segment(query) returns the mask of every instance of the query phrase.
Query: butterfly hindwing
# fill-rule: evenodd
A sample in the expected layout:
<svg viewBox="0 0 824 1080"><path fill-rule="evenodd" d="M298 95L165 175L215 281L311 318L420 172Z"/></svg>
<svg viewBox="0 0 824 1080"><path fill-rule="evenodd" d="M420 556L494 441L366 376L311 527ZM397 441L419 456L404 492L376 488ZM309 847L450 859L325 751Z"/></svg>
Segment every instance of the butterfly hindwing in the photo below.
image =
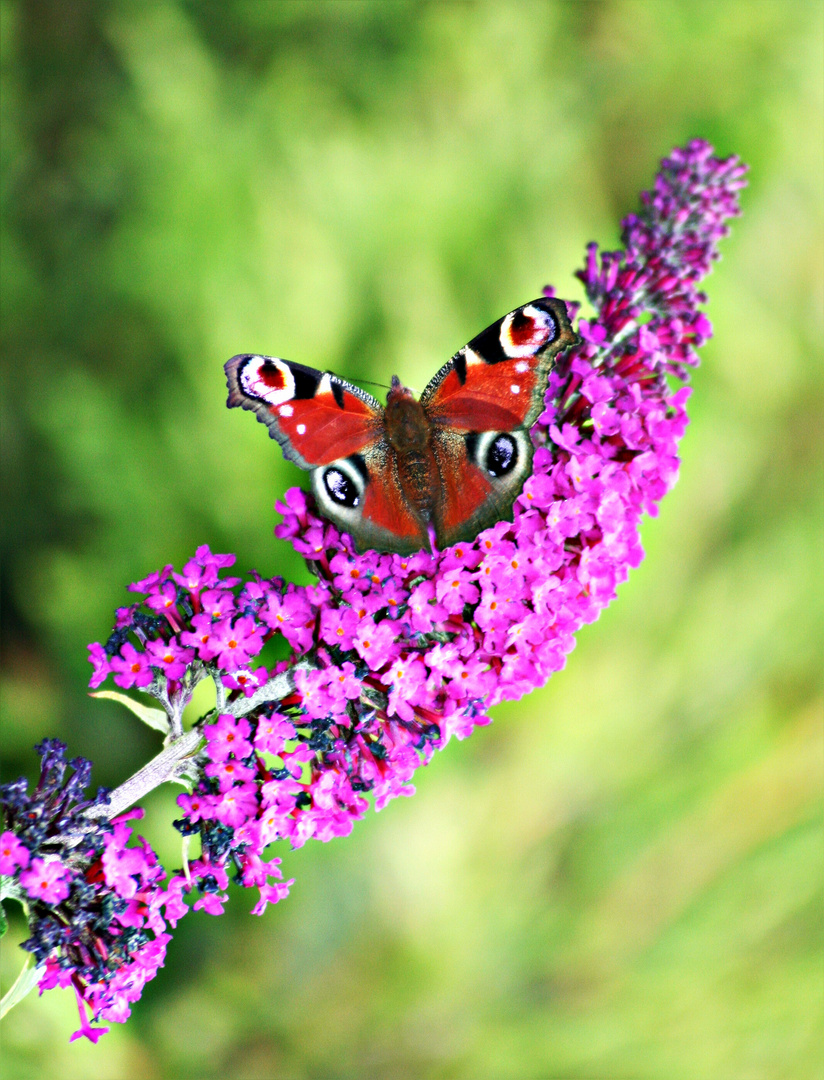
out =
<svg viewBox="0 0 824 1080"><path fill-rule="evenodd" d="M361 453L337 460L312 472L312 488L320 512L352 536L356 550L396 551L403 554L430 548L427 524L407 499L400 481L397 455L384 438L374 442Z"/></svg>
<svg viewBox="0 0 824 1080"><path fill-rule="evenodd" d="M432 442L438 462L441 486L433 517L440 546L475 537L481 530L511 514L511 507L531 469L533 450L529 429L543 410L548 375L559 352L577 341L563 301L542 297L507 314L470 341L437 373L420 398L433 429Z"/></svg>
<svg viewBox="0 0 824 1080"><path fill-rule="evenodd" d="M482 530L500 520L511 517L512 506L531 470L534 448L527 429L519 428L509 432L494 431L463 433L448 430L436 431L432 437L441 477L439 497L434 507L433 516L438 544L443 548L458 542L474 539Z"/></svg>

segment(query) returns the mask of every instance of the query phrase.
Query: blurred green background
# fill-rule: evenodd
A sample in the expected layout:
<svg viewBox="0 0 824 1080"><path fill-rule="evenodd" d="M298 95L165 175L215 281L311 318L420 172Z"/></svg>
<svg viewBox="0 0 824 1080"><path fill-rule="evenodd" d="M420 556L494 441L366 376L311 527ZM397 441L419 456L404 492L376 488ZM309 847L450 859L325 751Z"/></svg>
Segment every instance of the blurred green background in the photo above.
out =
<svg viewBox="0 0 824 1080"><path fill-rule="evenodd" d="M226 410L222 362L237 351L264 351L384 384L395 371L419 389L452 352L495 318L553 283L564 298L583 298L573 274L589 239L616 246L620 222L671 147L699 135L752 164L744 211L707 286L716 334L697 375L681 480L642 534L649 557L545 690L495 712L495 724L450 747L418 776L418 794L364 820L349 839L284 854L293 895L259 920L247 915L254 898L236 891L224 918L189 915L130 1021L95 1046L67 1043L77 1017L68 991L28 998L5 1022L2 1069L9 1078L566 1078L807 1078L821 1075L824 737L822 723L822 4L818 2L219 2L2 3L3 779L35 771L34 742L48 733L95 761L95 781L115 785L157 750L156 736L115 706L86 698L85 643L106 637L126 584L168 561L181 565L199 543L239 554L238 567L307 581L306 570L272 534L274 497L306 477L286 463L252 417ZM171 789L149 798L146 833L171 865L177 865ZM20 921L3 949L4 989L19 969Z"/></svg>

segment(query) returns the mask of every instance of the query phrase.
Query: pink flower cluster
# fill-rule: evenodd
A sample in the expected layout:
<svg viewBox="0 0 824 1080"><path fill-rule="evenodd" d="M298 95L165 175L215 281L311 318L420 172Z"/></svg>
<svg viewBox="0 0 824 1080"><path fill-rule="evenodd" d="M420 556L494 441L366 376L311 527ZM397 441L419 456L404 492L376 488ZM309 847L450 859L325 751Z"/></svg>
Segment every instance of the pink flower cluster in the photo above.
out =
<svg viewBox="0 0 824 1080"><path fill-rule="evenodd" d="M665 377L696 363L695 349L711 332L695 284L708 270L743 182L744 169L736 159L718 160L705 143L694 142L664 162L653 193L644 196L645 211L625 221L626 251L597 255L593 244L582 277L597 317L578 322L582 342L563 355L549 379L545 410L532 432L537 447L532 474L515 505L513 522L501 521L471 541L431 555L355 554L348 537L318 515L309 496L299 489L287 491L277 535L291 541L317 575L316 585L298 586L254 575L247 582L218 576L233 560L202 547L179 575L169 567L132 587L144 591L154 624L136 606L119 612L117 636L131 626L144 637L141 650L115 637L119 652L92 645L96 686L110 669L122 687L167 679L171 697L183 672L205 665L231 690L229 704L206 729L208 765L192 796L180 796L183 831L199 831L210 869L232 857L242 882L261 884L264 847L285 837L294 845L345 834L366 811L369 791L378 809L394 796L411 793L410 777L435 749L487 722L491 705L524 695L562 667L580 626L595 619L643 555L638 531L642 512L653 513L678 474L677 444L686 427L686 388L671 392ZM280 633L292 649L293 659L272 672L251 663L267 640ZM293 692L270 699L260 689L272 675L286 668L293 672Z"/></svg>
<svg viewBox="0 0 824 1080"><path fill-rule="evenodd" d="M678 471L677 443L686 428L686 387L671 393L665 374L684 375L687 366L697 363L695 348L709 337L712 327L697 305L705 299L695 286L708 271L729 218L738 214L737 196L746 169L735 157L719 161L707 143L696 141L664 161L653 192L642 196L645 210L624 222L625 250L600 256L591 244L586 269L580 273L597 317L578 322L582 343L568 350L550 376L545 410L531 433L537 446L532 473L515 505L514 522L500 522L473 541L432 555L355 554L348 539L317 515L309 498L297 488L287 493L277 534L308 559L320 582L305 594L319 614L315 647L339 647L368 665L370 681L387 696L386 718L425 718L439 725L439 745L487 721L486 710L497 702L520 697L563 666L578 627L596 618L643 555L638 531L642 512L656 514L658 502L674 482ZM339 676L324 663L321 688ZM328 708L327 696L311 708Z"/></svg>
<svg viewBox="0 0 824 1080"><path fill-rule="evenodd" d="M639 535L641 514L651 513L678 476L677 444L685 429L687 389L671 392L665 375L683 375L711 331L696 285L709 269L729 217L738 213L737 196L745 170L737 159L718 160L707 144L696 141L664 162L653 192L644 196L645 212L624 222L625 251L597 256L593 244L582 277L597 318L580 321L581 344L567 352L549 378L546 409L531 433L537 445L533 472L516 504L513 522L501 521L472 541L432 555L356 554L347 538L317 514L309 497L297 488L287 492L277 535L290 541L318 576L318 584L302 588L256 579L256 588L244 587L244 611L286 636L296 655L310 658L312 667L295 670L295 695L251 714L242 731L244 757L232 766L232 788L222 765L215 763L212 779L220 773L220 790L211 795L214 819L236 830L236 839L250 837L248 850L285 836L296 846L310 836L325 840L348 832L368 806L360 792L372 791L378 809L394 795L409 793L412 771L454 735L461 739L488 720L487 710L498 701L520 697L563 666L579 626L595 619L643 555Z"/></svg>
<svg viewBox="0 0 824 1080"><path fill-rule="evenodd" d="M642 556L638 525L677 479L677 444L686 427L687 388L670 390L668 376L683 377L711 330L697 290L734 215L745 169L736 158L717 159L708 145L697 140L664 161L653 192L643 195L644 209L624 221L624 251L600 254L592 244L581 277L595 312L579 322L580 343L561 356L548 381L545 410L532 430L535 466L514 508L513 521L500 521L473 540L433 554L356 554L348 538L319 516L310 497L297 488L286 492L276 533L306 558L318 582L301 587L276 578L220 576L235 560L201 547L178 575L170 565L130 587L145 598L119 612L109 641L89 646L95 688L111 674L117 686L149 692L165 706L173 738L182 734L181 715L197 681L209 675L217 687L217 707L201 726L204 742L191 792L179 796L181 833L200 837L201 855L161 888L165 873L144 840L127 847L128 829L121 818L87 858L86 883L107 889L115 902L107 936L100 931L67 954L58 928L41 934L32 950L47 967L42 987L70 982L97 1018L120 1020L163 960L168 928L188 909L182 897L197 886L195 908L220 914L230 880L259 890L255 914L288 894L275 858L265 858L270 843L285 838L294 846L347 834L368 809L367 793L379 810L394 796L412 794L411 777L436 749L488 722L490 706L526 694L563 666L580 626L595 619ZM60 907L73 884L65 864L13 829L2 836L0 857L39 904ZM290 648L290 659L267 668L260 653L279 634ZM101 1033L85 1022L79 1033L94 1039ZM23 798L13 784L8 799Z"/></svg>

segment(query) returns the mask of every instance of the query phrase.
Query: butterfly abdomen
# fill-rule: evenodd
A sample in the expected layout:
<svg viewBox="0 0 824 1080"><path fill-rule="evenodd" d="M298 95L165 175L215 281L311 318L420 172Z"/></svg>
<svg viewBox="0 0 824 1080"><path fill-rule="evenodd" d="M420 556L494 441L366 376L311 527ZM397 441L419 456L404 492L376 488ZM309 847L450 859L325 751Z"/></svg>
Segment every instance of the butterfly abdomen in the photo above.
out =
<svg viewBox="0 0 824 1080"><path fill-rule="evenodd" d="M431 520L434 502L433 495L439 481L438 472L430 444L432 428L423 408L411 391L401 385L400 381L395 376L388 394L385 415L385 429L387 441L395 454L398 482L405 499L417 515L425 521Z"/></svg>
<svg viewBox="0 0 824 1080"><path fill-rule="evenodd" d="M434 496L439 478L433 456L431 451L421 452L412 450L404 454L398 454L396 458L399 485L407 502L420 519L427 522L433 518Z"/></svg>

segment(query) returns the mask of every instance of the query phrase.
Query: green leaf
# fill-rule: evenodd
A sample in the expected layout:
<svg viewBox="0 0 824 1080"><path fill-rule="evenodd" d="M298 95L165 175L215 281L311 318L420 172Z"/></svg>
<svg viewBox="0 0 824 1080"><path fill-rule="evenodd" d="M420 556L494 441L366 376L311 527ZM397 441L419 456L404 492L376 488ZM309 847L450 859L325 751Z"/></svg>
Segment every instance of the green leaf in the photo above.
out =
<svg viewBox="0 0 824 1080"><path fill-rule="evenodd" d="M21 903L25 908L25 895L20 886L13 876L0 875L0 901L9 898L13 899Z"/></svg>
<svg viewBox="0 0 824 1080"><path fill-rule="evenodd" d="M112 691L99 691L88 695L94 698L109 699L121 703L133 712L138 718L149 726L165 734L169 731L168 717L164 711L145 706L123 694Z"/></svg>
<svg viewBox="0 0 824 1080"><path fill-rule="evenodd" d="M8 1011L28 994L36 985L42 973L42 968L34 966L31 956L24 965L15 982L0 1002L0 1018L6 1015Z"/></svg>
<svg viewBox="0 0 824 1080"><path fill-rule="evenodd" d="M0 904L0 939L4 936L8 929L8 923L2 904Z"/></svg>

